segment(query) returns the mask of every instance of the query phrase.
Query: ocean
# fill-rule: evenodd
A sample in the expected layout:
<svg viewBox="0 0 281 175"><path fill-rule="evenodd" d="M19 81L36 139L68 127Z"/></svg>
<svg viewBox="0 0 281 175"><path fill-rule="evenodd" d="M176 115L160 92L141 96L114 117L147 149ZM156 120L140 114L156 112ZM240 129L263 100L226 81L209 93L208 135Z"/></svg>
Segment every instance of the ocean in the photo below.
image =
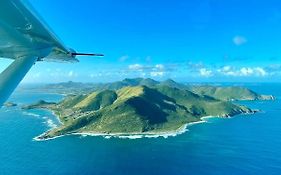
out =
<svg viewBox="0 0 281 175"><path fill-rule="evenodd" d="M0 174L8 175L23 174L89 174L93 175L100 174L105 175L109 174L120 175L168 174L175 175L220 175L239 174L243 175L252 174L281 174L281 84L245 84L250 88L262 94L272 94L278 98L274 101L252 101L238 102L254 109L261 109L262 112L251 115L241 115L228 119L214 118L208 119L208 122L189 126L187 132L178 136L165 138L161 137L157 138L125 139L84 136L67 136L45 141L34 141L33 138L41 134L47 130L59 124L57 119L47 110L32 110L28 111L22 110L18 107L4 108L0 109ZM49 101L58 101L63 97L55 94L49 94L21 91L17 91L10 100L22 105L35 102L41 99Z"/></svg>

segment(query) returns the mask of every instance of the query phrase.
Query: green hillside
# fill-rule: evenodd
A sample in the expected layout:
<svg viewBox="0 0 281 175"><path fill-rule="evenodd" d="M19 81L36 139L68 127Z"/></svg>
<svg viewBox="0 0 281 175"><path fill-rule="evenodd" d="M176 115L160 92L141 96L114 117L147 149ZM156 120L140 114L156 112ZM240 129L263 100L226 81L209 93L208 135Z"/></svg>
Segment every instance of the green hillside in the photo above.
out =
<svg viewBox="0 0 281 175"><path fill-rule="evenodd" d="M176 88L172 88L168 86L159 86L157 89L162 93L168 96L169 97L174 98L178 104L185 106L194 115L204 116L205 115L211 115L215 116L218 115L222 116L226 114L234 115L237 113L241 113L238 111L242 108L241 107L225 101L218 100L209 96L201 95L199 95L187 90L178 89Z"/></svg>
<svg viewBox="0 0 281 175"><path fill-rule="evenodd" d="M242 87L234 86L236 87L226 87L208 86L194 86L190 89L194 92L198 94L205 95L213 97L217 99L228 101L235 100L273 100L274 98L273 96L269 95L260 95L253 91L249 89Z"/></svg>
<svg viewBox="0 0 281 175"><path fill-rule="evenodd" d="M61 135L86 132L87 133L124 134L138 134L166 132L172 132L182 127L183 125L191 122L200 121L202 116L209 116L209 115L226 117L238 114L255 112L246 107L233 104L229 102L219 100L208 96L195 94L196 93L186 90L159 84L153 86L155 87L139 86L128 86L115 91L111 90L106 90L93 92L86 95L69 96L56 105L50 105L49 109L55 113L63 124L61 126L50 131L41 136L42 139L50 138ZM36 107L40 107L39 103Z"/></svg>
<svg viewBox="0 0 281 175"><path fill-rule="evenodd" d="M168 79L159 83L160 85L172 87L180 89L187 89L187 86L183 84L175 82L175 81L171 79Z"/></svg>
<svg viewBox="0 0 281 175"><path fill-rule="evenodd" d="M117 94L113 91L109 90L104 90L106 91L98 92L94 92L85 97L79 101L75 100L73 108L83 111L83 112L88 111L93 111L98 110L107 106L111 105L117 98ZM65 107L64 105L63 107Z"/></svg>

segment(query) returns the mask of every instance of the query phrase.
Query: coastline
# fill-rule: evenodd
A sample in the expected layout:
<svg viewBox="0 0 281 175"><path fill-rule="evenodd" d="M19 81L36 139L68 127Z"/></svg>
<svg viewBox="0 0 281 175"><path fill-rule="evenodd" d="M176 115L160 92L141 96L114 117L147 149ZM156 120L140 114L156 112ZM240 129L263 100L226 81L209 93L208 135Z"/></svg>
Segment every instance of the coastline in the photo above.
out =
<svg viewBox="0 0 281 175"><path fill-rule="evenodd" d="M103 137L106 139L113 138L128 139L132 139L151 138L155 138L164 137L162 138L174 137L183 134L188 131L188 126L190 126L202 123L206 123L208 121L203 120L199 120L201 121L192 122L185 124L176 130L175 131L159 132L155 132L135 133L129 133L131 134L125 133L115 133L109 134L93 132L86 132L74 133L70 133L62 135L44 139L41 139L40 137L45 135L45 134L55 128L53 128L43 133L38 136L34 137L33 140L38 141L43 141L52 140L61 137L73 135L78 135L83 137L92 136L99 137ZM207 116L214 118L213 116Z"/></svg>
<svg viewBox="0 0 281 175"><path fill-rule="evenodd" d="M38 136L34 137L33 140L38 141L43 141L52 140L60 137L74 135L78 135L82 137L91 136L99 137L103 137L106 139L112 138L129 139L153 138L155 138L164 137L162 138L174 137L180 135L188 131L188 126L190 126L202 123L207 123L208 119L215 118L230 118L237 115L249 115L254 114L258 112L260 112L260 110L253 109L252 112L243 112L235 115L231 115L227 114L218 116L206 116L200 117L200 120L193 122L187 123L183 125L174 131L160 132L155 132L135 133L129 133L131 134L125 133L107 133L89 132L85 132L69 133L53 137L47 138L40 138L50 131L56 128L57 127L53 127ZM44 108L44 110L47 110L51 112L53 116L55 116L61 125L63 124L60 120L60 118L56 115L54 111L50 109Z"/></svg>
<svg viewBox="0 0 281 175"><path fill-rule="evenodd" d="M208 119L215 118L224 118L226 117L216 116L202 116L199 121L192 122L185 124L176 130L174 131L160 132L156 132L136 133L129 133L131 134L125 133L115 133L109 134L94 132L86 132L70 133L62 135L49 138L43 138L45 139L40 138L50 131L55 128L52 128L43 133L38 136L34 137L33 140L38 141L43 141L52 140L61 137L73 135L77 135L83 137L91 136L98 137L103 137L106 139L113 138L128 139L132 139L151 138L155 138L164 137L162 138L174 137L185 133L189 131L188 127L194 125L208 122ZM52 113L59 121L62 124L58 116L55 115L54 111L51 111Z"/></svg>

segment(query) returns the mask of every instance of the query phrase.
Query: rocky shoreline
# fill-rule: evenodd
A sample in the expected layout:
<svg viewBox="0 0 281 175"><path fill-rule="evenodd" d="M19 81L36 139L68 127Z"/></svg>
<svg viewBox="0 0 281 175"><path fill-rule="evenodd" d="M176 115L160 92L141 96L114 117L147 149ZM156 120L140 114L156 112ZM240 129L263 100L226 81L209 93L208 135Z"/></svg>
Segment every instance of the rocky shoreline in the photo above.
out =
<svg viewBox="0 0 281 175"><path fill-rule="evenodd" d="M233 117L237 115L249 115L254 114L258 112L260 112L260 110L254 109L250 111L252 112L243 112L235 114L226 114L219 116L204 116L200 118L201 119L197 121L184 124L181 127L174 131L160 132L152 132L132 133L110 133L100 132L102 133L96 132L78 132L68 133L51 137L48 135L54 128L51 129L34 138L35 141L44 141L51 140L62 137L67 136L73 135L86 136L96 136L94 137L100 136L108 139L109 138L133 139L148 138L153 138L164 137L162 138L174 137L178 135L182 134L188 131L188 126L207 122L208 119L213 118L229 118ZM51 110L53 115L57 117L57 118L60 122L62 124L58 116L56 116L55 112L50 109L48 110Z"/></svg>

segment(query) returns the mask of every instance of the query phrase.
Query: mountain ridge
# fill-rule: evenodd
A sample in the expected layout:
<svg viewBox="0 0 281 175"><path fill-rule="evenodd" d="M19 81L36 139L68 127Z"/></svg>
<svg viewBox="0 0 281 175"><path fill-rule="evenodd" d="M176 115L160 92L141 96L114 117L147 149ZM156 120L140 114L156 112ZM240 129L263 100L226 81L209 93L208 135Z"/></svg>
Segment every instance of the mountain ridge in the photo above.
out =
<svg viewBox="0 0 281 175"><path fill-rule="evenodd" d="M126 78L125 80L108 83L87 83L71 82L73 81L54 84L50 84L39 88L40 91L50 92L54 93L73 94L87 94L93 91L98 91L107 89L110 90L117 90L129 86L139 86L144 85L150 87L155 87L159 86L164 85L171 87L175 87L181 89L189 90L197 94L204 95L222 100L228 101L251 100L274 100L276 97L269 95L261 95L244 87L240 86L236 86L200 85L185 84L176 82L172 79L168 79L164 81L157 81L150 78ZM240 93L233 93L231 98L229 94L236 91Z"/></svg>

